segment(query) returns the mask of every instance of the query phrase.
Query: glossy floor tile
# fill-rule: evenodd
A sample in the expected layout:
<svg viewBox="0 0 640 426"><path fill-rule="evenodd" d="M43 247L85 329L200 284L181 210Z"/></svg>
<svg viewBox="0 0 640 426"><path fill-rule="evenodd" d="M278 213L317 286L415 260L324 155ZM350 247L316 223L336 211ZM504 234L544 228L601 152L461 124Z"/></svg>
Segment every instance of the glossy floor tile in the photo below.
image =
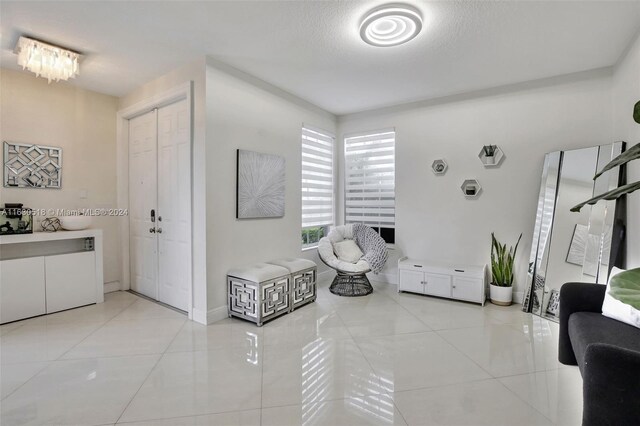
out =
<svg viewBox="0 0 640 426"><path fill-rule="evenodd" d="M166 353L158 363L151 374L127 408L122 416L121 421L130 421L160 419L168 417L189 416L261 408L261 392L262 366L261 353L241 348L232 348L228 350Z"/></svg>
<svg viewBox="0 0 640 426"><path fill-rule="evenodd" d="M64 359L118 356L163 353L176 336L186 321L186 317L180 318L145 318L125 320L114 319L103 326L64 355Z"/></svg>
<svg viewBox="0 0 640 426"><path fill-rule="evenodd" d="M582 381L579 369L575 367L508 377L499 379L506 387L527 402L557 425L580 425L582 418Z"/></svg>
<svg viewBox="0 0 640 426"><path fill-rule="evenodd" d="M50 362L27 362L29 363L12 364L0 369L0 399L3 399L9 395L25 383L32 377L49 365Z"/></svg>
<svg viewBox="0 0 640 426"><path fill-rule="evenodd" d="M6 425L36 425L45 424L66 425L115 423L124 409L158 360L159 355L59 361L55 361L8 397L2 401L1 424Z"/></svg>
<svg viewBox="0 0 640 426"><path fill-rule="evenodd" d="M557 349L558 337L554 336L550 329L526 333L510 325L491 325L483 327L439 331L438 334L495 377L514 375L553 369L557 369L560 365L557 359Z"/></svg>
<svg viewBox="0 0 640 426"><path fill-rule="evenodd" d="M259 327L250 322L228 318L207 327L190 321L182 314L125 292L107 294L104 303L0 326L0 419L2 425L40 424L83 425L132 423L142 425L294 425L515 424L519 426L544 424L579 425L581 410L581 379L578 369L557 364L558 325L519 311L519 306L476 305L398 292L393 285L374 283L375 293L365 298L344 298L329 293L327 282L322 282L315 302Z"/></svg>
<svg viewBox="0 0 640 426"><path fill-rule="evenodd" d="M97 322L53 324L40 323L33 325L24 325L0 337L0 361L2 365L29 362L51 361L57 359L101 327L101 323Z"/></svg>
<svg viewBox="0 0 640 426"><path fill-rule="evenodd" d="M301 348L271 346L265 347L262 386L262 407L290 405L350 397L358 397L382 392L379 380L353 340L338 340L319 338Z"/></svg>
<svg viewBox="0 0 640 426"><path fill-rule="evenodd" d="M430 389L425 389L395 393L393 397L395 403L402 414L408 425L450 425L454 426L463 425L502 425L506 426L519 425L552 425L549 420L529 405L516 396L495 379L466 383Z"/></svg>
<svg viewBox="0 0 640 426"><path fill-rule="evenodd" d="M450 384L490 378L489 374L468 358L453 347L435 332L405 334L384 337L356 339L358 345L380 379L381 385L388 392L439 386Z"/></svg>
<svg viewBox="0 0 640 426"><path fill-rule="evenodd" d="M407 425L399 411L395 408L392 398L387 395L374 395L364 397L343 399L339 400L304 404L300 405L262 409L262 426L330 426Z"/></svg>
<svg viewBox="0 0 640 426"><path fill-rule="evenodd" d="M261 410L247 410L249 411L232 412L207 415L182 417L158 420L136 422L118 423L133 426L209 426L213 425L228 426L259 426L261 419Z"/></svg>
<svg viewBox="0 0 640 426"><path fill-rule="evenodd" d="M207 326L190 321L187 321L176 336L166 352L195 351L221 349L233 347L250 348L258 348L263 346L263 328L257 327L253 324L249 322L232 319L226 319L211 325Z"/></svg>

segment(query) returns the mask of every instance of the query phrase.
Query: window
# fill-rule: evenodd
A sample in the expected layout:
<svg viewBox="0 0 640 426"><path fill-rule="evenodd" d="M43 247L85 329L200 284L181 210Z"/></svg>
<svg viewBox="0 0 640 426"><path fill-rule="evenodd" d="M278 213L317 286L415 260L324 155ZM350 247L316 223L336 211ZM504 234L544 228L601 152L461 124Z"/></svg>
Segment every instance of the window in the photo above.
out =
<svg viewBox="0 0 640 426"><path fill-rule="evenodd" d="M302 248L316 247L319 239L328 234L329 227L334 223L334 173L333 164L334 136L326 132L303 125L302 133Z"/></svg>
<svg viewBox="0 0 640 426"><path fill-rule="evenodd" d="M345 223L363 223L377 230L387 243L395 243L395 129L381 131L369 132L345 137Z"/></svg>

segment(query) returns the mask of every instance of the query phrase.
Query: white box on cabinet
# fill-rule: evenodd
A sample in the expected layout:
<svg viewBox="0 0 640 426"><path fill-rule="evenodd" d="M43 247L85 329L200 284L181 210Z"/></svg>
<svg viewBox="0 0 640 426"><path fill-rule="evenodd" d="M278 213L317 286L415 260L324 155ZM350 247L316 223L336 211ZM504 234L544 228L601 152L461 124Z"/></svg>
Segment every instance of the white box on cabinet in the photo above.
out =
<svg viewBox="0 0 640 426"><path fill-rule="evenodd" d="M0 261L0 323L5 323L44 314L45 310L45 281L44 256L5 260Z"/></svg>
<svg viewBox="0 0 640 426"><path fill-rule="evenodd" d="M486 266L460 265L454 265L411 259L405 257L398 260L398 292L404 291L484 304L486 297Z"/></svg>
<svg viewBox="0 0 640 426"><path fill-rule="evenodd" d="M45 258L46 298L46 312L51 313L89 304L96 303L95 269L95 253L91 251L47 256Z"/></svg>

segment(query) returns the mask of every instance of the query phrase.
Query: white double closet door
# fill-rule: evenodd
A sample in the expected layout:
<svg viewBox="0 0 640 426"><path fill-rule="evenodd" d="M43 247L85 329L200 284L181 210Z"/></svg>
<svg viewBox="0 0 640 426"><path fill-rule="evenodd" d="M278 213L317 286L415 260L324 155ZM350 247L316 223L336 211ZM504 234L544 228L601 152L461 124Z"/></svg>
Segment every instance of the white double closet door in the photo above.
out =
<svg viewBox="0 0 640 426"><path fill-rule="evenodd" d="M191 131L189 106L186 99L157 109L129 120L129 179L130 233L130 277L132 290L182 310L188 311L192 276L191 247L192 230L191 217Z"/></svg>

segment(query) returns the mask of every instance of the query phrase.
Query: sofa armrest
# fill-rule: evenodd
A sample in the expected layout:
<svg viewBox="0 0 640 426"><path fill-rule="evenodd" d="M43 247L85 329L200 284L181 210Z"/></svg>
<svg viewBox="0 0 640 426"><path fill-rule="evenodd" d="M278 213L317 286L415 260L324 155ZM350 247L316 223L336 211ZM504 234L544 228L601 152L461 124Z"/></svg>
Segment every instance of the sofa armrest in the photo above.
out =
<svg viewBox="0 0 640 426"><path fill-rule="evenodd" d="M575 312L601 312L602 305L604 300L606 286L600 284L584 283L565 283L560 290L560 312L559 353L558 358L561 363L571 365L576 365L577 363L568 332L568 321L571 314Z"/></svg>
<svg viewBox="0 0 640 426"><path fill-rule="evenodd" d="M588 346L585 355L585 359L583 383L583 426L598 425L613 425L617 426L632 425L637 425L640 420L640 352L603 343L593 343Z"/></svg>

